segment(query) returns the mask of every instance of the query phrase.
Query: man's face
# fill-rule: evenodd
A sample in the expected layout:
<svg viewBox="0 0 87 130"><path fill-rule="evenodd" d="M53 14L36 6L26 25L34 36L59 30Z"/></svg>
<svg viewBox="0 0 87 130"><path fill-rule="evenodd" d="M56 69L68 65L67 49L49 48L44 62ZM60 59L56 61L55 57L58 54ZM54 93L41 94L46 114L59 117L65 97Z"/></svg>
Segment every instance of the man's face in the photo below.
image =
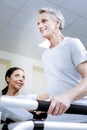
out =
<svg viewBox="0 0 87 130"><path fill-rule="evenodd" d="M47 38L48 38L55 32L56 26L57 24L55 23L57 23L56 20L54 20L52 15L47 13L43 13L39 15L38 22L37 24L40 32L41 32L42 36L42 37Z"/></svg>

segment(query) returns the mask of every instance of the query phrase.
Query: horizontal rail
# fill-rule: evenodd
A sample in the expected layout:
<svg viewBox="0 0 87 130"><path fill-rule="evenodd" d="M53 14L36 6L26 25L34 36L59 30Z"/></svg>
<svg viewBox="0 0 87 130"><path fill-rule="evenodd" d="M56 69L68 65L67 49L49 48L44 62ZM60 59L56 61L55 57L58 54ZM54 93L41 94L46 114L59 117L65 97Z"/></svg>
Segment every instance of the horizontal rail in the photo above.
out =
<svg viewBox="0 0 87 130"><path fill-rule="evenodd" d="M65 129L70 130L87 130L87 124L85 123L75 123L61 122L57 122L43 121L29 121L21 123L11 130L44 130L42 129L51 130L59 130L57 129L61 130L65 130L63 129L67 130Z"/></svg>
<svg viewBox="0 0 87 130"><path fill-rule="evenodd" d="M24 108L30 110L42 111L47 112L49 108L51 102L47 101L43 101L37 100L38 101L34 100L29 100L17 98L12 97L8 96L1 96L1 100L0 100L2 108L3 107L9 107ZM87 106L85 105L79 105L71 104L70 108L64 113L74 114L78 114L87 115Z"/></svg>

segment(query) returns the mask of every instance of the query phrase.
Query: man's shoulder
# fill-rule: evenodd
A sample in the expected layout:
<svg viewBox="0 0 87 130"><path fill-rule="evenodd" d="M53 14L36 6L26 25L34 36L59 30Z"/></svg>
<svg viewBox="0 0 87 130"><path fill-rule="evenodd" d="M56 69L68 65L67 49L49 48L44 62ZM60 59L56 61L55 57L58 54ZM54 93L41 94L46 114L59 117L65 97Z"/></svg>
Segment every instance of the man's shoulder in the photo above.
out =
<svg viewBox="0 0 87 130"><path fill-rule="evenodd" d="M65 40L75 41L79 41L81 39L74 37L65 37Z"/></svg>

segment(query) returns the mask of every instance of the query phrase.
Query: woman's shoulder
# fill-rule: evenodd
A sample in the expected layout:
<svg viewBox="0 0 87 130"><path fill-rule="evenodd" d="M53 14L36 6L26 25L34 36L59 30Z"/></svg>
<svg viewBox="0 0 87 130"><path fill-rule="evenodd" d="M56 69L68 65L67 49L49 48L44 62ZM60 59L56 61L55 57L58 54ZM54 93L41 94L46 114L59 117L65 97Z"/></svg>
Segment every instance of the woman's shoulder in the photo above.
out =
<svg viewBox="0 0 87 130"><path fill-rule="evenodd" d="M2 95L2 91L0 89L0 97Z"/></svg>
<svg viewBox="0 0 87 130"><path fill-rule="evenodd" d="M36 100L37 99L37 95L33 94L19 94L17 97L21 98L26 99Z"/></svg>

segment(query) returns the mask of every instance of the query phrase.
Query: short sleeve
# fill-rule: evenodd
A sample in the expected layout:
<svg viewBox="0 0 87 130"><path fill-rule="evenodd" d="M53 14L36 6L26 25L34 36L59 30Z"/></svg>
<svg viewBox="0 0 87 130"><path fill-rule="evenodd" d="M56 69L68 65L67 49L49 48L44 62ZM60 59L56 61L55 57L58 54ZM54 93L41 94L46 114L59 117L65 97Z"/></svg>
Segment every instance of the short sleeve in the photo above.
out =
<svg viewBox="0 0 87 130"><path fill-rule="evenodd" d="M76 66L81 63L85 61L87 61L87 50L86 49L80 40L76 38L74 38L71 43L70 47L71 49L71 53L73 61Z"/></svg>

